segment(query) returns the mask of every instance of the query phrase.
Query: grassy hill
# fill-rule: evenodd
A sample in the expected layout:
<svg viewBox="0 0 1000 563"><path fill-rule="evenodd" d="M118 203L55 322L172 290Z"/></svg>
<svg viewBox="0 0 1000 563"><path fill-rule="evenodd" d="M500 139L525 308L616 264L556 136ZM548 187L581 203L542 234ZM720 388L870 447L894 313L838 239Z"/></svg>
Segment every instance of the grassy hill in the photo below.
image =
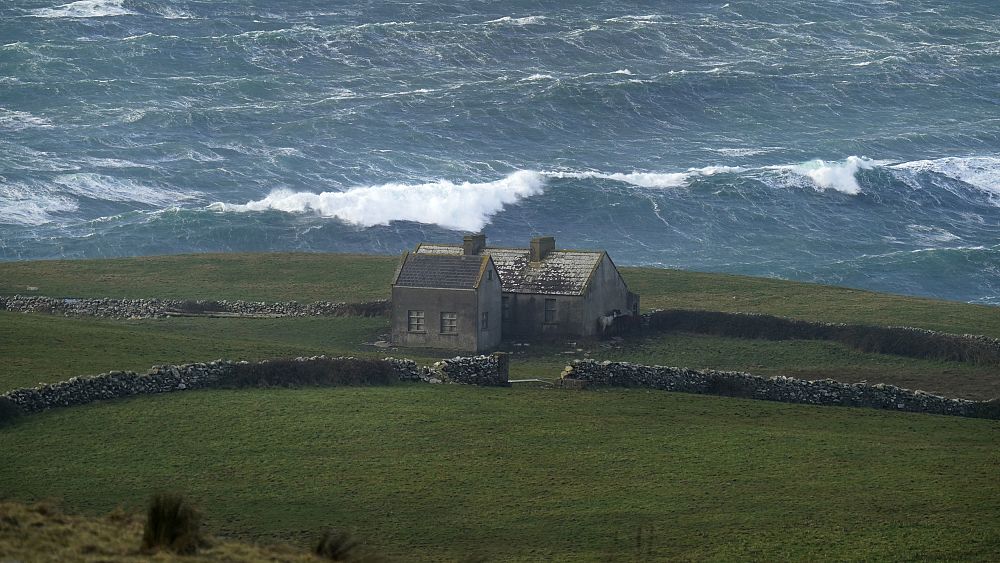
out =
<svg viewBox="0 0 1000 563"><path fill-rule="evenodd" d="M519 560L685 559L977 560L1000 550L1000 482L996 478L1000 422L858 409L806 406L633 390L578 391L402 385L384 388L206 391L147 397L47 412L0 431L0 449L18 454L0 464L0 493L20 499L54 495L75 509L101 515L120 503L138 511L153 487L181 489L206 512L206 525L216 536L307 544L325 527L354 527L376 550L403 560L460 560L470 555Z"/></svg>
<svg viewBox="0 0 1000 563"><path fill-rule="evenodd" d="M16 453L0 462L0 498L27 501L56 497L71 511L102 515L120 504L138 511L155 488L183 490L205 513L209 532L225 538L307 545L322 529L352 527L378 551L403 560L457 560L480 556L504 560L756 559L983 560L1000 551L1000 422L858 409L804 406L635 390L576 391L536 388L492 389L402 384L385 388L217 390L144 397L41 413L0 429L0 451ZM387 331L386 320L357 318L253 319L180 318L121 321L0 312L0 390L114 369L142 370L157 363L319 354L404 355L429 363L449 351L384 350L365 345ZM25 293L27 285L46 295L356 301L384 297L395 258L334 255L270 254L155 257L106 261L0 263L0 294ZM555 344L521 349L512 361L513 376L553 378L572 357L589 357L817 378L882 381L976 399L1000 395L1000 375L991 368L863 353L830 342L745 340L684 334L660 334L623 343ZM894 324L1000 336L998 309L773 280L650 269L627 269L624 274L647 306L760 312L816 320Z"/></svg>

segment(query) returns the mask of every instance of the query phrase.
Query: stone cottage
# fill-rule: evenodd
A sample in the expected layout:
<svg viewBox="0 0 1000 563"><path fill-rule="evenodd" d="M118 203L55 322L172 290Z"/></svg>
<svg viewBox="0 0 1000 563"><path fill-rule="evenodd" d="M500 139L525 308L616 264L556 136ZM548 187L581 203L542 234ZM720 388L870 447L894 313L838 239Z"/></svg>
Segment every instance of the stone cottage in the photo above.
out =
<svg viewBox="0 0 1000 563"><path fill-rule="evenodd" d="M405 253L393 281L391 295L392 304L391 319L392 341L399 346L441 348L475 352L487 351L495 348L501 342L501 287L497 269L490 255L438 254Z"/></svg>
<svg viewBox="0 0 1000 563"><path fill-rule="evenodd" d="M639 297L630 290L606 251L556 250L554 237L533 238L528 248L509 248L487 247L484 234L466 236L462 245L432 244L423 243L404 257L400 272L407 268L407 263L415 257L428 260L482 260L485 265L487 258L499 277L500 337L505 340L520 340L598 337L623 318L638 318ZM413 305L412 286L419 283L424 290L430 285L436 287L436 300L459 299L458 292L451 292L439 279L414 281L397 275L393 284L393 341L403 347L416 340L403 333L410 328L402 319ZM402 292L405 301L396 304L397 292Z"/></svg>

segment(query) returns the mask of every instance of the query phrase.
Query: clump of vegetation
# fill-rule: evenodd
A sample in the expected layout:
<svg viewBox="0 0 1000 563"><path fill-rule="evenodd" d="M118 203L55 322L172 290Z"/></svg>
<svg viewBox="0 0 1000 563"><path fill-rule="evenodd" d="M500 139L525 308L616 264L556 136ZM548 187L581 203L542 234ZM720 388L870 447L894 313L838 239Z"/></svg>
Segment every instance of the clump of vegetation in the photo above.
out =
<svg viewBox="0 0 1000 563"><path fill-rule="evenodd" d="M201 514L181 495L176 493L157 493L151 499L141 545L142 549L149 551L164 549L180 554L193 554L206 543L200 531Z"/></svg>
<svg viewBox="0 0 1000 563"><path fill-rule="evenodd" d="M359 542L353 536L349 531L326 530L322 535L319 541L313 550L316 555L334 561L351 561L358 553Z"/></svg>
<svg viewBox="0 0 1000 563"><path fill-rule="evenodd" d="M212 300L186 300L179 303L175 308L179 312L198 314L202 313L221 312L225 310L225 308L220 302Z"/></svg>
<svg viewBox="0 0 1000 563"><path fill-rule="evenodd" d="M281 359L257 363L239 364L220 382L220 386L230 388L263 387L336 386L356 386L389 385L398 379L391 364L382 360L345 358L320 358L309 360Z"/></svg>
<svg viewBox="0 0 1000 563"><path fill-rule="evenodd" d="M23 414L20 408L12 401L4 397L0 397L0 427L6 426L13 423Z"/></svg>
<svg viewBox="0 0 1000 563"><path fill-rule="evenodd" d="M383 300L381 301L372 301L356 303L346 303L340 308L340 313L345 316L379 317L388 316L391 311L391 302Z"/></svg>

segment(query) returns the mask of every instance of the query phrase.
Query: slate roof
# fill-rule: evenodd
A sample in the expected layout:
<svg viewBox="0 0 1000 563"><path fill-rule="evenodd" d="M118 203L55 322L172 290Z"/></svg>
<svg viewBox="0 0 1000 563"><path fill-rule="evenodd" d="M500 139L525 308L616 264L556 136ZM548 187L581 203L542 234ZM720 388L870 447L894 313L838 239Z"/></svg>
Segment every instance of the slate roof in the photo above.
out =
<svg viewBox="0 0 1000 563"><path fill-rule="evenodd" d="M468 256L445 254L427 254L407 253L397 275L394 285L409 287L461 289L473 289L477 287L483 271L489 259L488 255L478 256Z"/></svg>
<svg viewBox="0 0 1000 563"><path fill-rule="evenodd" d="M581 295L587 288L591 276L606 253L601 251L553 250L538 264L529 264L529 249L523 249L488 247L482 250L481 256L491 256L501 281L502 291L516 293L571 295ZM463 248L457 245L431 244L420 244L415 253L422 256L437 255L462 256Z"/></svg>

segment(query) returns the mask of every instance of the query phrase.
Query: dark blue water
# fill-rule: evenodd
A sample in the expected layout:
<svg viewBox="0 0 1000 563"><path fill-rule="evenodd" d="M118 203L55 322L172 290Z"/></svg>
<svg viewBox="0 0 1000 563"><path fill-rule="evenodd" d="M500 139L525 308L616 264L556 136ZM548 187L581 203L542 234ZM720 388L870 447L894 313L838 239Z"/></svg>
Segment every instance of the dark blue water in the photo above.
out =
<svg viewBox="0 0 1000 563"><path fill-rule="evenodd" d="M208 251L305 250L397 253L423 240L449 241L481 228L496 245L523 245L530 235L553 234L561 247L607 248L618 262L773 276L1000 305L1000 2L993 0L648 2L332 2L316 0L122 0L8 0L0 4L0 259L75 258Z"/></svg>

